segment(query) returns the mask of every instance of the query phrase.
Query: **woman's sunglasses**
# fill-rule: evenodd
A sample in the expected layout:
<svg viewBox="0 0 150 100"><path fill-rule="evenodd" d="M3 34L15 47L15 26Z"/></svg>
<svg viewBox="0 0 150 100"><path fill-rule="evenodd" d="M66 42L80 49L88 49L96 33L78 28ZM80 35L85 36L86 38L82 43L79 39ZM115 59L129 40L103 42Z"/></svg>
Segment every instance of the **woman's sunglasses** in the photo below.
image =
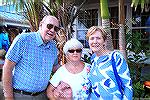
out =
<svg viewBox="0 0 150 100"><path fill-rule="evenodd" d="M58 32L60 29L59 27L55 26L52 24L47 24L47 27L49 30L53 28L54 26L54 31Z"/></svg>
<svg viewBox="0 0 150 100"><path fill-rule="evenodd" d="M76 50L76 53L81 53L82 51L82 49L75 49L77 50L72 49L67 51L70 53L74 53Z"/></svg>

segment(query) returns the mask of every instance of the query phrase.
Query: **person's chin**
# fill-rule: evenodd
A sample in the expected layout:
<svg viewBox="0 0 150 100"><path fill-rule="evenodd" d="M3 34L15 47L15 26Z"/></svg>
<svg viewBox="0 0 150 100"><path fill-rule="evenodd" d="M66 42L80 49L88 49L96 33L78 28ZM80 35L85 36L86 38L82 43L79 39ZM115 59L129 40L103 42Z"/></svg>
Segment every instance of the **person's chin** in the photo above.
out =
<svg viewBox="0 0 150 100"><path fill-rule="evenodd" d="M46 39L45 38L44 43L48 43L50 41L54 39Z"/></svg>
<svg viewBox="0 0 150 100"><path fill-rule="evenodd" d="M49 41L53 40L54 38L54 36L48 36L47 39Z"/></svg>
<svg viewBox="0 0 150 100"><path fill-rule="evenodd" d="M99 50L97 48L93 47L91 49L93 52Z"/></svg>

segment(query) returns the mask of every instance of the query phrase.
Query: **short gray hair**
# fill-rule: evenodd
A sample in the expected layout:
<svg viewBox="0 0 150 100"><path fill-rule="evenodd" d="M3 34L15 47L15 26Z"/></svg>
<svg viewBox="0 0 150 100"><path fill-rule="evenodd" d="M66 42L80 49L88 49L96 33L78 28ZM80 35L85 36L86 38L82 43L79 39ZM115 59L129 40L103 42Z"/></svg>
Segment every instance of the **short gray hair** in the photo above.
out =
<svg viewBox="0 0 150 100"><path fill-rule="evenodd" d="M74 38L73 38L69 40L65 43L65 44L63 48L63 51L66 55L68 51L68 50L76 48L79 49L83 49L83 46L81 42Z"/></svg>

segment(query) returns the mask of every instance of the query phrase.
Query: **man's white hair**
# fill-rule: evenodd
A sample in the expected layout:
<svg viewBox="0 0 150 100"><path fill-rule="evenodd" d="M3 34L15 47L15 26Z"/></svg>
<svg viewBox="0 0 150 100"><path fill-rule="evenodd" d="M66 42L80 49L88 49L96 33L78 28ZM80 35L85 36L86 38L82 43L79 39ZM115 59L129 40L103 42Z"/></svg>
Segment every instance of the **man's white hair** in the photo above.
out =
<svg viewBox="0 0 150 100"><path fill-rule="evenodd" d="M63 51L66 55L68 51L68 50L73 49L83 49L83 46L81 42L74 38L72 38L66 42L63 48Z"/></svg>

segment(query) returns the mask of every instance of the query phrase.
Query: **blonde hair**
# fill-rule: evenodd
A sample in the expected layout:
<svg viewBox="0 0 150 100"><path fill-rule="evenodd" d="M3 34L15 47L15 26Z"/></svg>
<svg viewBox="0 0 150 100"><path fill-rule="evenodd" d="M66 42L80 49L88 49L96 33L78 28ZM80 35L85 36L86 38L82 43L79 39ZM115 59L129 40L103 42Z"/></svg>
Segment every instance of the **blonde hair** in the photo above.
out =
<svg viewBox="0 0 150 100"><path fill-rule="evenodd" d="M107 33L102 26L93 26L89 28L87 33L86 36L87 41L88 40L90 36L96 32L97 31L99 31L101 33L104 40L105 41L107 37Z"/></svg>

